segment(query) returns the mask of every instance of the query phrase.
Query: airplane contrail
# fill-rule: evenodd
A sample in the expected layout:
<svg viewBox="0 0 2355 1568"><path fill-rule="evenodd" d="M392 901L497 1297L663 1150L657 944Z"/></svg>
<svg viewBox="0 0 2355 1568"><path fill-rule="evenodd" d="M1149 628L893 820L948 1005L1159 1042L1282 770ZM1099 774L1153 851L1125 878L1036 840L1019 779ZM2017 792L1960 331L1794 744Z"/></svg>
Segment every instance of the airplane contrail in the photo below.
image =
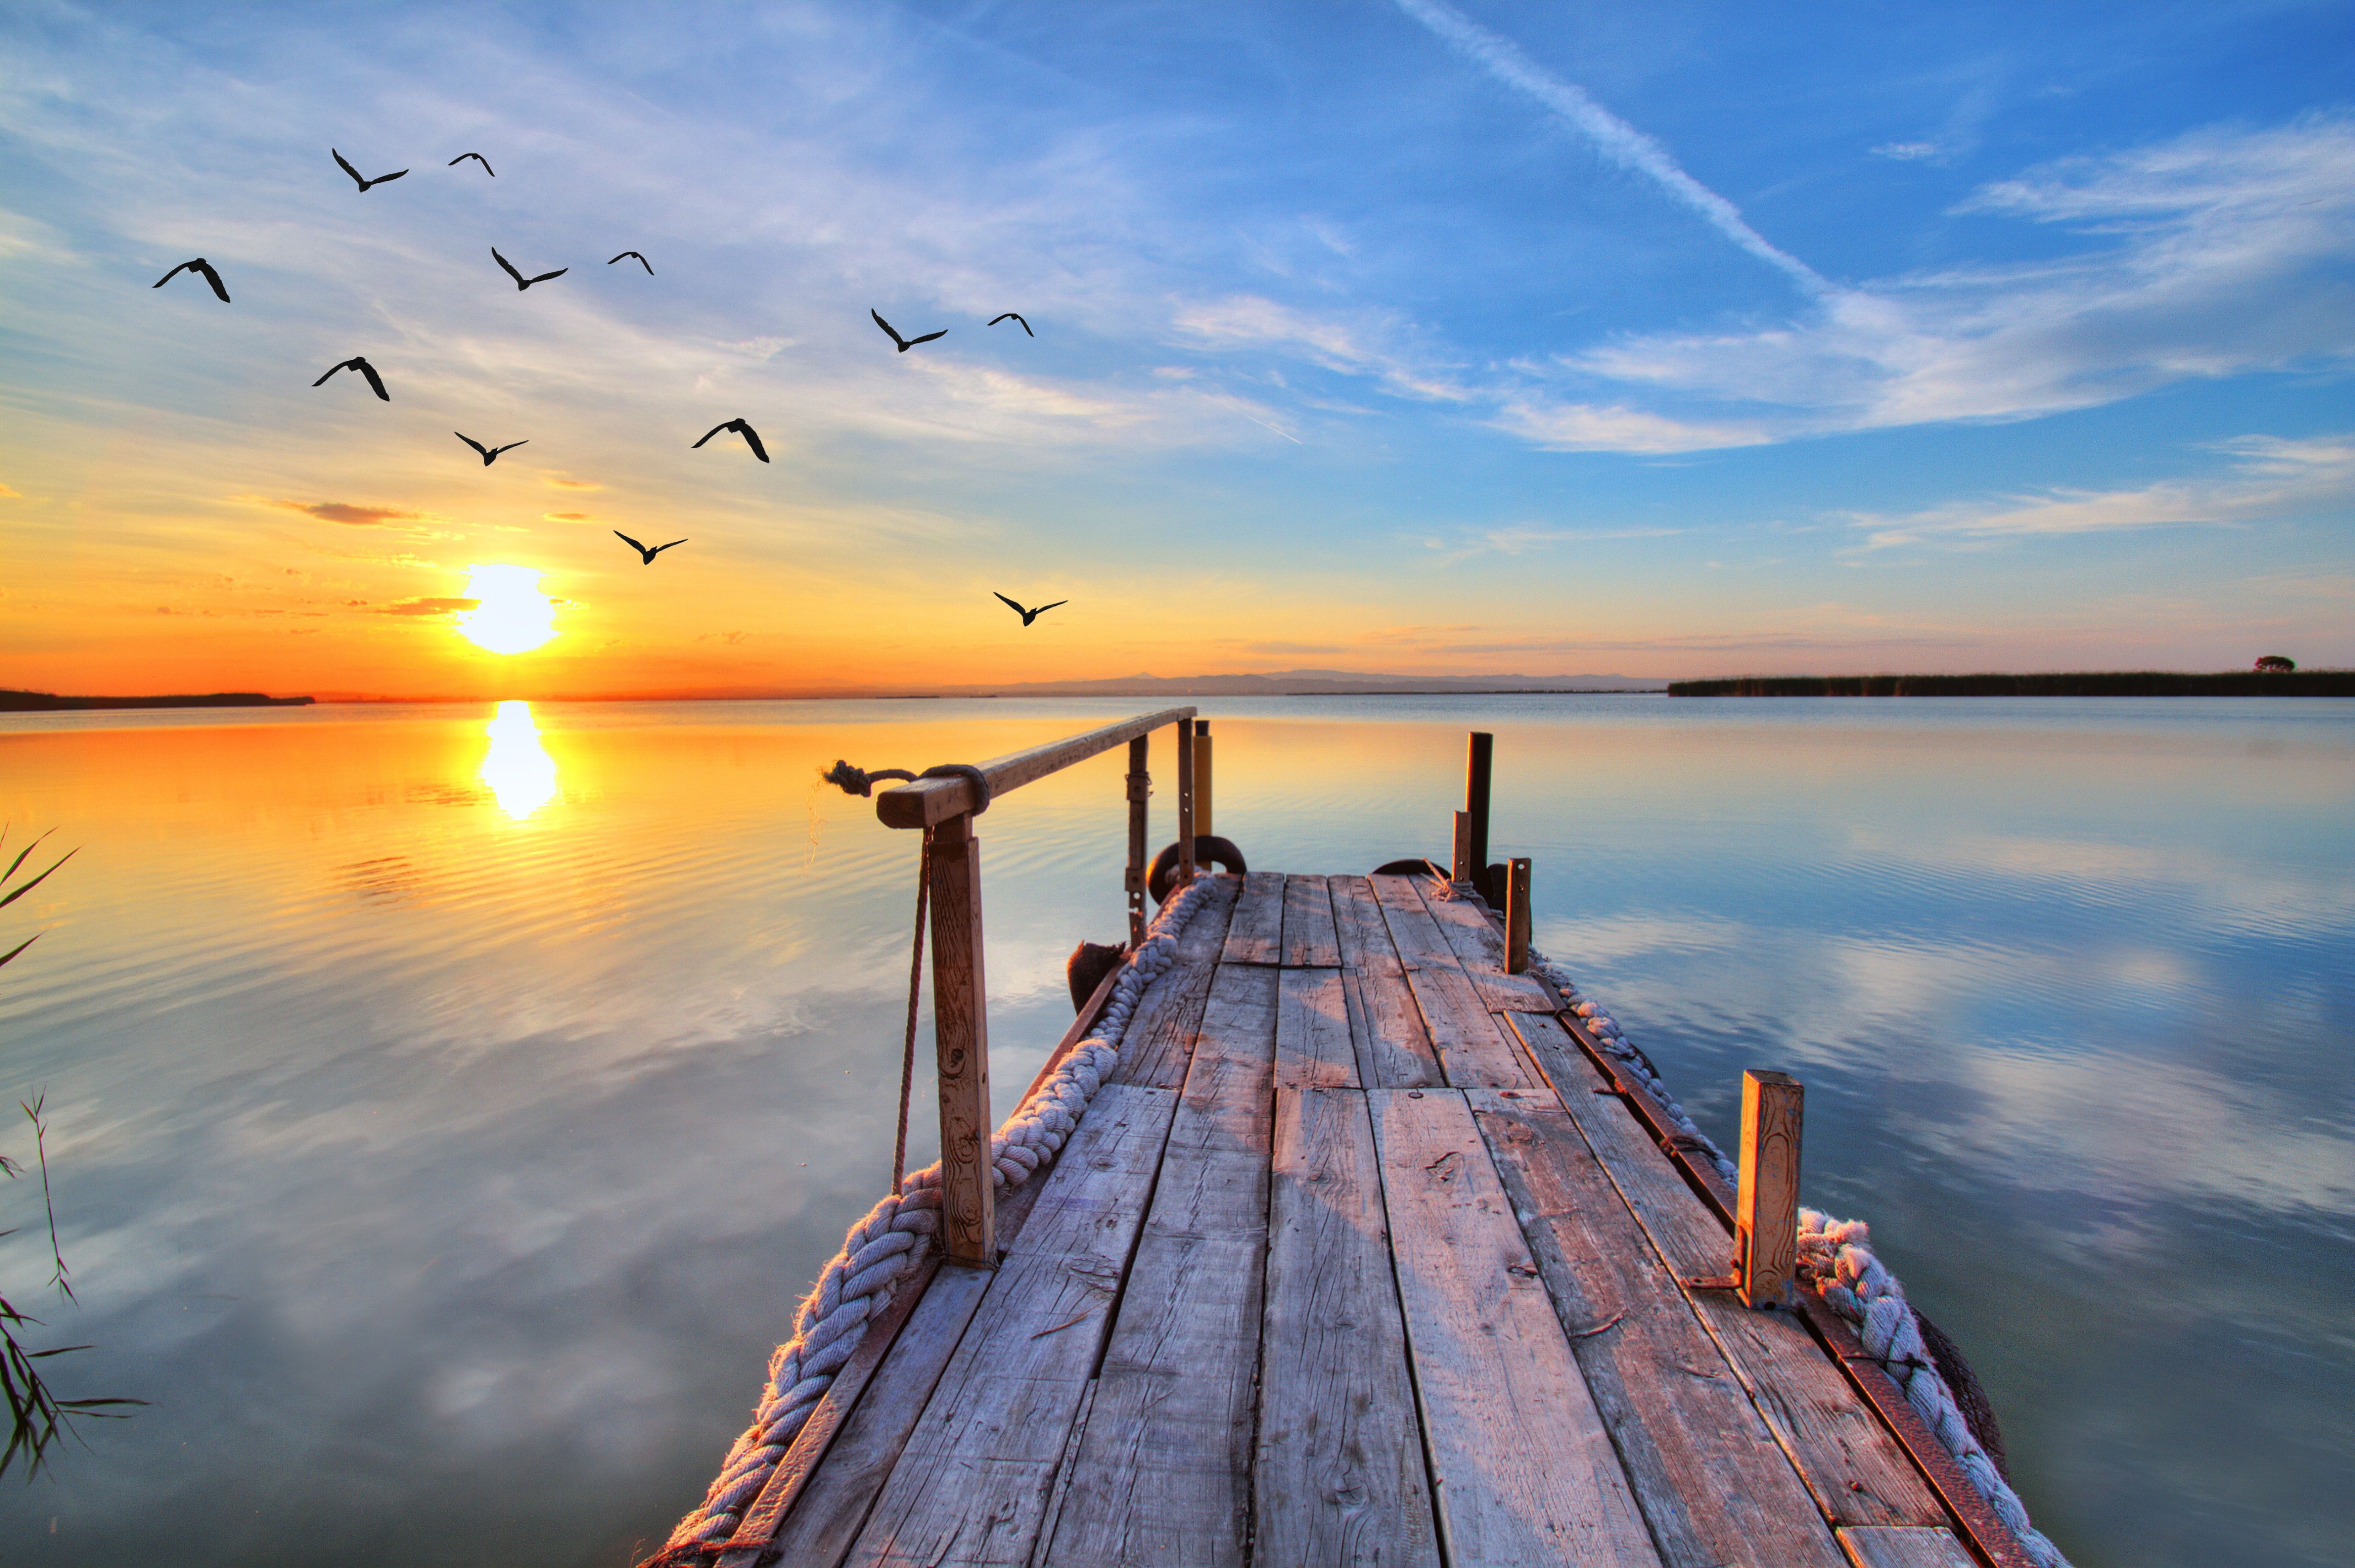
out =
<svg viewBox="0 0 2355 1568"><path fill-rule="evenodd" d="M1600 105L1582 88L1550 75L1509 39L1486 29L1442 0L1395 0L1400 8L1465 58L1554 112L1624 168L1646 175L1742 249L1782 271L1813 295L1834 293L1833 285L1802 261L1775 247L1746 223L1736 206L1689 175L1662 143Z"/></svg>

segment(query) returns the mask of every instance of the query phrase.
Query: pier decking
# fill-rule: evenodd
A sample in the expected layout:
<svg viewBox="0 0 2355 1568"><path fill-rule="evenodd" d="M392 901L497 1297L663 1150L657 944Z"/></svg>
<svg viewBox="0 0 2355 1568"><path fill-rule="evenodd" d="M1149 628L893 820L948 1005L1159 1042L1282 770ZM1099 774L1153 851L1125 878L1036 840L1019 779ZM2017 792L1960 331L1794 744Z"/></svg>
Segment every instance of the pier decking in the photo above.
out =
<svg viewBox="0 0 2355 1568"><path fill-rule="evenodd" d="M1118 1065L1054 1164L995 1212L996 1267L928 1263L873 1326L736 1532L723 1565L1113 1564L1665 1564L1956 1568L1980 1561L1951 1530L1952 1483L1896 1437L1902 1423L1823 1321L1785 1307L1753 1311L1727 1288L1731 1193L1660 1140L1657 1120L1535 975L1507 973L1502 928L1476 896L1429 878L1257 874L1221 877L1126 1028Z"/></svg>

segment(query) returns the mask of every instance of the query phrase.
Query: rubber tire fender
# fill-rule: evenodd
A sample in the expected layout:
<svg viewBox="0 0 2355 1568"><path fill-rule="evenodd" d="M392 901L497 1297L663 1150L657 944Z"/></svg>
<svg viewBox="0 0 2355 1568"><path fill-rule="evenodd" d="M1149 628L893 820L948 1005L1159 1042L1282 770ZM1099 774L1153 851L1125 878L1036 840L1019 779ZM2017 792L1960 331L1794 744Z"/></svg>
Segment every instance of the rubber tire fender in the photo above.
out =
<svg viewBox="0 0 2355 1568"><path fill-rule="evenodd" d="M1241 850L1229 839L1213 835L1198 835L1195 842L1195 859L1198 864L1213 863L1239 876L1248 870ZM1174 842L1156 855L1148 873L1147 887L1156 906L1167 901L1176 880L1181 845Z"/></svg>

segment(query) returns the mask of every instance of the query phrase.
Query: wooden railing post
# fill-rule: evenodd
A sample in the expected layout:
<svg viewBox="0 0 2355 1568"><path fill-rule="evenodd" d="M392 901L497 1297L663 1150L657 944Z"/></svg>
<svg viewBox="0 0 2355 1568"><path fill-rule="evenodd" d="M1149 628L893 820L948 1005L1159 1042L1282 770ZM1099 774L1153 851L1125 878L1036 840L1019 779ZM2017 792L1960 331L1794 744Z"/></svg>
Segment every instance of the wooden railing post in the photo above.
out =
<svg viewBox="0 0 2355 1568"><path fill-rule="evenodd" d="M1149 737L1140 736L1128 743L1129 766L1125 779L1128 806L1129 853L1124 883L1129 927L1129 940L1132 950L1142 944L1146 923L1147 804L1150 794L1150 777L1147 769Z"/></svg>
<svg viewBox="0 0 2355 1568"><path fill-rule="evenodd" d="M1507 970L1514 975L1529 971L1530 946L1530 859L1515 857L1508 862L1505 916Z"/></svg>
<svg viewBox="0 0 2355 1568"><path fill-rule="evenodd" d="M1209 720L1195 720L1193 770L1194 784L1193 807L1196 833L1201 835L1214 834L1212 806L1212 748Z"/></svg>
<svg viewBox="0 0 2355 1568"><path fill-rule="evenodd" d="M942 1240L948 1261L986 1267L996 1266L991 1133L979 854L971 813L962 813L941 821L933 831L931 898L936 1051L940 1111L942 1171Z"/></svg>
<svg viewBox="0 0 2355 1568"><path fill-rule="evenodd" d="M1190 885L1196 872L1195 849L1195 773L1194 756L1195 730L1192 719L1178 720L1177 769L1178 777L1178 836L1179 850L1178 888Z"/></svg>
<svg viewBox="0 0 2355 1568"><path fill-rule="evenodd" d="M1459 869L1455 879L1471 881L1492 904L1498 902L1503 890L1487 886L1487 871L1490 839L1490 809L1494 736L1487 732L1470 732L1468 736L1465 813L1469 820L1469 875Z"/></svg>
<svg viewBox="0 0 2355 1568"><path fill-rule="evenodd" d="M1780 1071L1753 1070L1744 1072L1736 1215L1736 1268L1739 1289L1745 1303L1754 1308L1781 1303L1796 1275L1796 1245L1804 1090L1798 1080Z"/></svg>

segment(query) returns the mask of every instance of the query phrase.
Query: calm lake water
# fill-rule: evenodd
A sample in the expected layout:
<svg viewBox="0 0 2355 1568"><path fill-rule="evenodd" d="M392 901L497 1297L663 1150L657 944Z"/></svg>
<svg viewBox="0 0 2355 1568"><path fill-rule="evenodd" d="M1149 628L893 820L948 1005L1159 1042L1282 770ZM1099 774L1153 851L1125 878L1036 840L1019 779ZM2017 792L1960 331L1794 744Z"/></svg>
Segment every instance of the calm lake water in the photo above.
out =
<svg viewBox="0 0 2355 1568"><path fill-rule="evenodd" d="M53 1363L69 1392L151 1400L32 1486L0 1487L0 1557L13 1563L624 1564L701 1494L810 1276L888 1180L916 842L813 777L838 755L871 767L982 758L1143 708L1143 703L1062 701L432 707L12 717L0 731L0 816L81 852L0 921L6 943L47 932L0 980L0 1096L48 1095L60 1232L81 1305L40 1305L59 1337L99 1348ZM1351 871L1445 846L1468 727L1497 733L1496 853L1533 856L1537 935L1647 1048L1708 1131L1731 1140L1743 1066L1787 1067L1807 1082L1806 1195L1863 1219L1912 1293L1969 1351L2001 1413L2018 1480L2039 1522L2082 1566L2355 1562L2355 704L2318 701L1694 701L1614 697L1205 700L1217 741L1216 825L1264 870ZM1004 799L983 819L994 1076L1003 1112L1070 1019L1061 961L1074 941L1121 934L1122 758L1113 754ZM21 1303L48 1271L33 1184L0 1189L0 1287Z"/></svg>

